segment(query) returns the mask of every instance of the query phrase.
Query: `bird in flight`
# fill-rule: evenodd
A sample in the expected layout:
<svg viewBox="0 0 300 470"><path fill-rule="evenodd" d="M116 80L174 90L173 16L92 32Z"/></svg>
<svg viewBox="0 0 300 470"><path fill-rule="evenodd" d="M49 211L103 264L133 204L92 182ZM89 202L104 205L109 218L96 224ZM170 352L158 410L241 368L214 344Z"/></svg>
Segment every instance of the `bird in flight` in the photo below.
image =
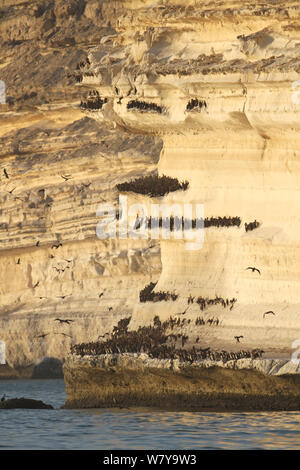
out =
<svg viewBox="0 0 300 470"><path fill-rule="evenodd" d="M53 333L55 334L62 335L72 338L72 336L65 333Z"/></svg>
<svg viewBox="0 0 300 470"><path fill-rule="evenodd" d="M13 193L13 191L17 188L15 187L11 190L6 191L11 194Z"/></svg>
<svg viewBox="0 0 300 470"><path fill-rule="evenodd" d="M254 272L256 271L260 274L261 274L260 270L254 267L247 267L246 270L247 270L251 269L253 273Z"/></svg>
<svg viewBox="0 0 300 470"><path fill-rule="evenodd" d="M7 172L5 168L4 169L4 174L7 179L9 179L8 173Z"/></svg>
<svg viewBox="0 0 300 470"><path fill-rule="evenodd" d="M275 313L272 311L268 311L263 314L263 318L265 318L265 315L270 314L274 315L275 317Z"/></svg>
<svg viewBox="0 0 300 470"><path fill-rule="evenodd" d="M34 288L38 287L39 283L39 281L32 287Z"/></svg>
<svg viewBox="0 0 300 470"><path fill-rule="evenodd" d="M49 333L45 333L34 337L35 338L43 338L44 339L47 335L48 337Z"/></svg>
<svg viewBox="0 0 300 470"><path fill-rule="evenodd" d="M74 320L68 319L63 319L57 318L53 321L59 321L61 325L62 324L65 323L69 324L70 322L74 322Z"/></svg>
<svg viewBox="0 0 300 470"><path fill-rule="evenodd" d="M58 296L57 298L65 299L65 298L69 296L70 295L64 295L62 296Z"/></svg>
<svg viewBox="0 0 300 470"><path fill-rule="evenodd" d="M67 181L73 177L70 175L61 175L62 178L66 181Z"/></svg>
<svg viewBox="0 0 300 470"><path fill-rule="evenodd" d="M53 244L51 248L53 249L54 248L58 249L61 245L62 247L62 243L60 242L56 243L58 244Z"/></svg>
<svg viewBox="0 0 300 470"><path fill-rule="evenodd" d="M238 343L239 343L241 338L243 338L243 336L236 336L233 338L235 338Z"/></svg>

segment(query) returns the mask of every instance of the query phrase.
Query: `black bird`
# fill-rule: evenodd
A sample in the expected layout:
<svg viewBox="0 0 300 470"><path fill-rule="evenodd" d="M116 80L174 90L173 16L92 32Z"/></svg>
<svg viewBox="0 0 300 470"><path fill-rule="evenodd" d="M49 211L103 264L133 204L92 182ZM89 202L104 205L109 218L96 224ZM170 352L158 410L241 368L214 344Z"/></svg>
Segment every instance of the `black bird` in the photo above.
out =
<svg viewBox="0 0 300 470"><path fill-rule="evenodd" d="M236 336L234 337L238 343L239 341L240 343L240 338L243 338L243 336Z"/></svg>
<svg viewBox="0 0 300 470"><path fill-rule="evenodd" d="M73 177L70 175L61 175L62 178L66 181L67 181Z"/></svg>
<svg viewBox="0 0 300 470"><path fill-rule="evenodd" d="M16 187L11 190L6 191L11 194L13 193L13 192L16 188Z"/></svg>
<svg viewBox="0 0 300 470"><path fill-rule="evenodd" d="M72 338L72 336L65 333L53 333L56 334L62 335Z"/></svg>
<svg viewBox="0 0 300 470"><path fill-rule="evenodd" d="M49 335L49 333L45 333L37 336L34 337L37 338L44 338Z"/></svg>
<svg viewBox="0 0 300 470"><path fill-rule="evenodd" d="M104 294L104 292L103 292L99 294L99 298L101 298Z"/></svg>
<svg viewBox="0 0 300 470"><path fill-rule="evenodd" d="M68 319L63 319L57 318L53 321L59 321L61 325L62 324L65 323L69 324L70 322L74 322L74 320Z"/></svg>
<svg viewBox="0 0 300 470"><path fill-rule="evenodd" d="M108 310L110 311L114 308L111 307L109 307Z"/></svg>
<svg viewBox="0 0 300 470"><path fill-rule="evenodd" d="M270 314L274 315L276 314L272 311L268 311L263 314L263 318L265 318L265 315Z"/></svg>
<svg viewBox="0 0 300 470"><path fill-rule="evenodd" d="M256 271L260 274L261 274L260 270L254 267L247 267L246 270L251 269L253 273L254 272Z"/></svg>
<svg viewBox="0 0 300 470"><path fill-rule="evenodd" d="M40 281L39 281L32 287L34 288L38 287Z"/></svg>
<svg viewBox="0 0 300 470"><path fill-rule="evenodd" d="M40 241L37 241L36 243L36 247L38 247L40 243Z"/></svg>
<svg viewBox="0 0 300 470"><path fill-rule="evenodd" d="M4 169L4 174L7 179L9 179L8 173L7 172L5 168Z"/></svg>
<svg viewBox="0 0 300 470"><path fill-rule="evenodd" d="M61 245L62 247L62 243L60 242L56 243L58 244L53 244L51 248L53 249L54 248L58 249Z"/></svg>
<svg viewBox="0 0 300 470"><path fill-rule="evenodd" d="M4 402L6 397L6 394L4 394L1 398L1 402Z"/></svg>
<svg viewBox="0 0 300 470"><path fill-rule="evenodd" d="M20 264L20 258L18 258L17 264Z"/></svg>

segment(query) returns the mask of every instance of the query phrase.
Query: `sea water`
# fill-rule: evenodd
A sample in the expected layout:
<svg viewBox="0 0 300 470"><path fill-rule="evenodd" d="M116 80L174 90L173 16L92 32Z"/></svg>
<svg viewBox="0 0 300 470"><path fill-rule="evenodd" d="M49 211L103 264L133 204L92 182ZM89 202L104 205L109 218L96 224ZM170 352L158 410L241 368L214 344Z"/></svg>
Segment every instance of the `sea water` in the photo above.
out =
<svg viewBox="0 0 300 470"><path fill-rule="evenodd" d="M64 380L0 380L0 397L5 393L8 398L31 398L41 400L53 406L55 410L0 410L0 449L55 450L83 450L87 449L100 450L182 450L227 449L231 450L244 449L300 449L300 412L230 412L226 413L210 412L170 412L145 409L101 409L67 410L59 408L64 404L66 398Z"/></svg>

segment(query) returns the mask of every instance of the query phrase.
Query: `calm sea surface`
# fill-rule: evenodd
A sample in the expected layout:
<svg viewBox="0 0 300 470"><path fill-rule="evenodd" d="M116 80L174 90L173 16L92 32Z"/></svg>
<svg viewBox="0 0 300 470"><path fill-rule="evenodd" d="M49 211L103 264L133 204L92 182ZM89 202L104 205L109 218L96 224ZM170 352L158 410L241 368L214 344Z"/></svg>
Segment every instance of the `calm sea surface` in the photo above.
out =
<svg viewBox="0 0 300 470"><path fill-rule="evenodd" d="M63 380L42 380L4 381L0 380L0 396L6 392L7 398L20 397L39 399L53 406L56 410L0 410L0 449L67 449L72 450L99 449L111 450L122 449L135 450L139 449L150 450L242 449L300 449L300 412L247 413L171 412L128 409L117 409L65 410L60 409L66 398Z"/></svg>

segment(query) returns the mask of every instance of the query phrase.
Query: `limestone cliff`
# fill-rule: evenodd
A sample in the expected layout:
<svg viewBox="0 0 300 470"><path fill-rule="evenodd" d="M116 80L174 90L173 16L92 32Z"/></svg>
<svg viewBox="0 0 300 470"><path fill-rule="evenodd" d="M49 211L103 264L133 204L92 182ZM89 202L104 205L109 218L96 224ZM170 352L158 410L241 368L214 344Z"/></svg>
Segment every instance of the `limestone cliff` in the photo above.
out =
<svg viewBox="0 0 300 470"><path fill-rule="evenodd" d="M300 5L292 0L245 1L149 0L90 1L78 0L22 3L15 0L4 0L0 15L0 77L7 85L7 105L0 105L1 173L1 221L0 232L1 296L0 339L7 343L7 357L10 364L28 364L46 356L64 357L71 343L96 339L110 329L117 319L132 314L132 326L152 320L154 315L165 318L183 313L188 320L203 316L204 325L185 328L191 344L200 336L201 345L227 349L262 348L268 356L290 355L292 342L299 337L298 298L300 276L298 150L300 101L297 94L300 66ZM188 190L172 192L163 198L149 198L130 192L130 201L147 203L151 202L204 204L205 218L239 217L241 224L229 227L212 226L206 229L203 249L190 252L181 240L98 240L95 234L97 206L102 202L117 202L116 185L156 171L189 183ZM151 281L157 282L155 291L176 292L177 300L139 303L139 292ZM224 299L225 306L215 303L201 310L199 299ZM72 318L70 325L60 325L56 317ZM236 298L233 308L225 302ZM239 345L234 336L242 336Z"/></svg>
<svg viewBox="0 0 300 470"><path fill-rule="evenodd" d="M96 237L97 209L102 202L117 202L118 194L116 184L133 177L155 172L161 148L160 139L129 134L116 128L110 123L100 124L86 116L80 108L80 102L89 91L84 87L79 89L73 75L78 64L87 58L88 48L100 44L103 37L114 34L114 30L102 13L106 5L78 0L44 2L40 1L22 2L5 0L0 6L0 79L6 84L6 104L0 104L0 324L0 340L6 343L6 361L13 367L25 366L30 368L45 358L64 358L73 342L96 339L111 327L111 323L130 312L137 301L139 290L152 279L157 280L160 272L160 249L158 244L143 240L133 243L129 241L100 240ZM61 323L55 318L72 319L71 323Z"/></svg>
<svg viewBox="0 0 300 470"><path fill-rule="evenodd" d="M102 45L89 50L90 66L78 71L78 80L84 85L92 82L104 104L93 116L100 122L111 121L125 130L146 135L160 135L164 143L158 166L159 173L190 182L188 190L167 194L161 203L203 203L206 218L240 218L239 226L213 226L206 229L203 249L189 252L184 243L174 239L161 241L162 272L155 290L174 292L179 296L176 301L140 304L135 307L132 325L152 319L154 312L164 318L185 312L188 319L199 315L198 299L224 299L225 305L214 304L203 311L204 322L212 319L218 321L189 331L191 340L200 335L202 344L223 348L242 347L260 347L270 356L289 355L294 341L299 337L299 272L300 262L299 227L299 119L300 107L298 93L300 64L299 60L300 8L298 2L277 0L264 2L249 1L186 1L180 0L135 2L126 0L115 3L117 14L111 23L117 32L111 39L111 49L105 56ZM227 308L229 299L235 299L234 308ZM240 336L243 346L237 344L235 336Z"/></svg>

